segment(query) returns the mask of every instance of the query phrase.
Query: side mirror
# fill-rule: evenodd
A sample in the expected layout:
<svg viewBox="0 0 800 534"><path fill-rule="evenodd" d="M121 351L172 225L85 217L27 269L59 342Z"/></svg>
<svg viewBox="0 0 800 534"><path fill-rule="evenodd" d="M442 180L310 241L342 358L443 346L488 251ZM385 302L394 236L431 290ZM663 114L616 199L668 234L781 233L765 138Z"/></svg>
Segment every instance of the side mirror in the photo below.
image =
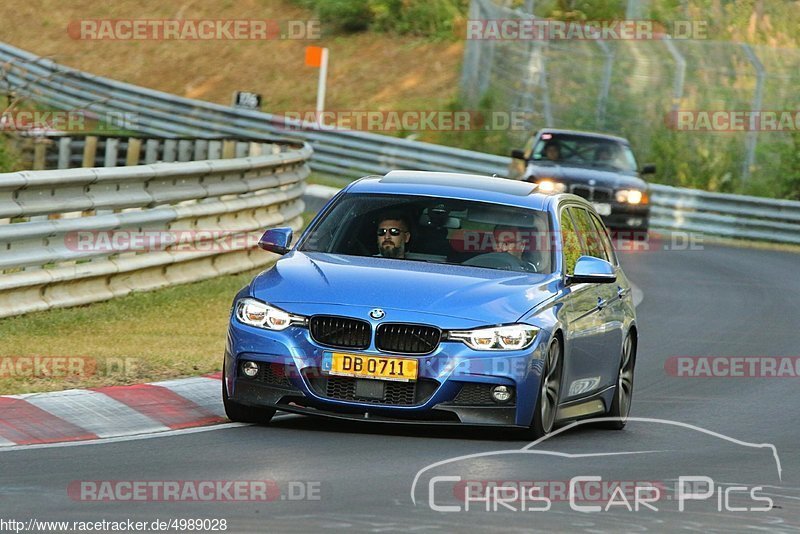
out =
<svg viewBox="0 0 800 534"><path fill-rule="evenodd" d="M293 233L293 229L287 227L268 229L263 235L257 245L264 250L278 254L283 255L289 252Z"/></svg>
<svg viewBox="0 0 800 534"><path fill-rule="evenodd" d="M569 283L612 283L616 281L616 276L613 265L606 261L601 259L589 256L582 256L577 260L574 271L574 274L568 277Z"/></svg>
<svg viewBox="0 0 800 534"><path fill-rule="evenodd" d="M642 169L641 174L654 174L656 171L656 166L653 164L645 164Z"/></svg>
<svg viewBox="0 0 800 534"><path fill-rule="evenodd" d="M516 159L525 160L526 158L523 150L519 149L513 149L511 152L511 157L512 159Z"/></svg>

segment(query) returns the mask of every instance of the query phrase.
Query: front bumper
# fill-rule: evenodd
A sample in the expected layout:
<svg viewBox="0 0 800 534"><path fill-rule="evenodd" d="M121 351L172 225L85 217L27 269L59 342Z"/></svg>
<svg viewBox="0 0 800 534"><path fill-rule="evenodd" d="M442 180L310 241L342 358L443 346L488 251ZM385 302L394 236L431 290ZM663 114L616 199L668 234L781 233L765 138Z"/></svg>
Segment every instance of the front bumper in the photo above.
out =
<svg viewBox="0 0 800 534"><path fill-rule="evenodd" d="M338 406L334 407L307 397L300 389L289 389L254 383L254 381L238 379L235 386L237 392L234 400L242 404L258 407L271 408L291 413L347 420L354 420L368 422L447 425L523 427L515 423L517 407L513 405L509 406L462 406L443 403L422 412L408 413L399 413L390 408L378 406L353 406L349 408Z"/></svg>
<svg viewBox="0 0 800 534"><path fill-rule="evenodd" d="M277 409L290 412L361 420L424 423L510 426L527 427L531 421L543 363L542 339L547 333L541 330L533 345L524 351L509 351L501 353L479 353L456 341L443 341L433 353L422 356L406 356L379 352L372 347L362 351L329 348L316 344L305 327L291 327L281 332L268 331L243 325L234 319L230 326L224 366L230 400L245 405ZM419 359L419 378L413 382L395 382L329 375L321 370L324 354L335 350L339 352ZM512 387L514 394L507 403L500 404L492 400L488 391L497 384ZM260 371L255 377L249 378L240 371L243 361L258 362ZM382 388L363 388L365 382L383 382ZM372 391L367 395L359 394L359 387Z"/></svg>
<svg viewBox="0 0 800 534"><path fill-rule="evenodd" d="M649 229L650 205L636 205L616 203L611 203L611 214L601 217L606 226L615 231L627 231L645 232Z"/></svg>

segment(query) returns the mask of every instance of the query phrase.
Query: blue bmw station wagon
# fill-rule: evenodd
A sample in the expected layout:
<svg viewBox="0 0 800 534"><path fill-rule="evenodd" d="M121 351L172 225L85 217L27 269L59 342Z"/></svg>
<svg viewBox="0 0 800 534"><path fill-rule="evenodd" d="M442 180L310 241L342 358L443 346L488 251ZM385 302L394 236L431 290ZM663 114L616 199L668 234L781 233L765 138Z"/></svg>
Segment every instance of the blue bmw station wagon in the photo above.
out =
<svg viewBox="0 0 800 534"><path fill-rule="evenodd" d="M605 426L623 428L631 405L638 333L630 284L619 264L606 228L590 203L574 195L538 191L538 184L472 175L395 170L386 175L361 178L342 190L324 207L292 247L291 228L268 229L258 245L282 256L272 267L256 276L234 299L223 369L222 397L230 420L266 424L277 411L368 421L503 426L525 429L530 437L542 437L558 425L580 418L606 416Z"/></svg>

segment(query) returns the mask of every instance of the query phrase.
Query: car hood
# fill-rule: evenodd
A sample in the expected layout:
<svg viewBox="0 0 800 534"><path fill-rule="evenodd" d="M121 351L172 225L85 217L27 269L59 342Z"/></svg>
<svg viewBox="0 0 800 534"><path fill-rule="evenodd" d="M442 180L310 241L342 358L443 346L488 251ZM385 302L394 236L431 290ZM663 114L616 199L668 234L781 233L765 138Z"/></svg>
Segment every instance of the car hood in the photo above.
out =
<svg viewBox="0 0 800 534"><path fill-rule="evenodd" d="M548 177L564 183L573 184L584 183L588 184L591 180L595 180L597 185L602 185L616 189L629 188L645 189L648 184L643 180L635 176L602 169L559 165L542 165L530 164L527 169L526 176L540 178Z"/></svg>
<svg viewBox="0 0 800 534"><path fill-rule="evenodd" d="M290 312L304 315L336 313L347 315L362 314L374 308L380 308L387 312L387 319L433 321L432 315L459 319L468 321L469 326L514 322L535 306L553 296L558 278L553 275L519 273L473 267L387 259L379 257L363 257L315 253L304 253L295 251L279 260L272 268L258 275L251 284L250 292L252 296ZM452 320L436 323L450 329ZM389 310L404 312L390 316Z"/></svg>

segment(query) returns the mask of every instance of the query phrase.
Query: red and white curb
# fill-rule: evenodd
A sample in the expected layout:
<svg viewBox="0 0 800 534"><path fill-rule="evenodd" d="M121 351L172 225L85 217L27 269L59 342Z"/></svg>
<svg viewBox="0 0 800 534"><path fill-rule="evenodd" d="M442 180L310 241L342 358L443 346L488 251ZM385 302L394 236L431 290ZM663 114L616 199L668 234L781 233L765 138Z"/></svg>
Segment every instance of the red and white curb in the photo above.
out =
<svg viewBox="0 0 800 534"><path fill-rule="evenodd" d="M82 441L147 434L218 424L227 422L220 396L220 373L200 377L126 386L112 386L89 389L78 389L56 392L0 396L0 447Z"/></svg>

